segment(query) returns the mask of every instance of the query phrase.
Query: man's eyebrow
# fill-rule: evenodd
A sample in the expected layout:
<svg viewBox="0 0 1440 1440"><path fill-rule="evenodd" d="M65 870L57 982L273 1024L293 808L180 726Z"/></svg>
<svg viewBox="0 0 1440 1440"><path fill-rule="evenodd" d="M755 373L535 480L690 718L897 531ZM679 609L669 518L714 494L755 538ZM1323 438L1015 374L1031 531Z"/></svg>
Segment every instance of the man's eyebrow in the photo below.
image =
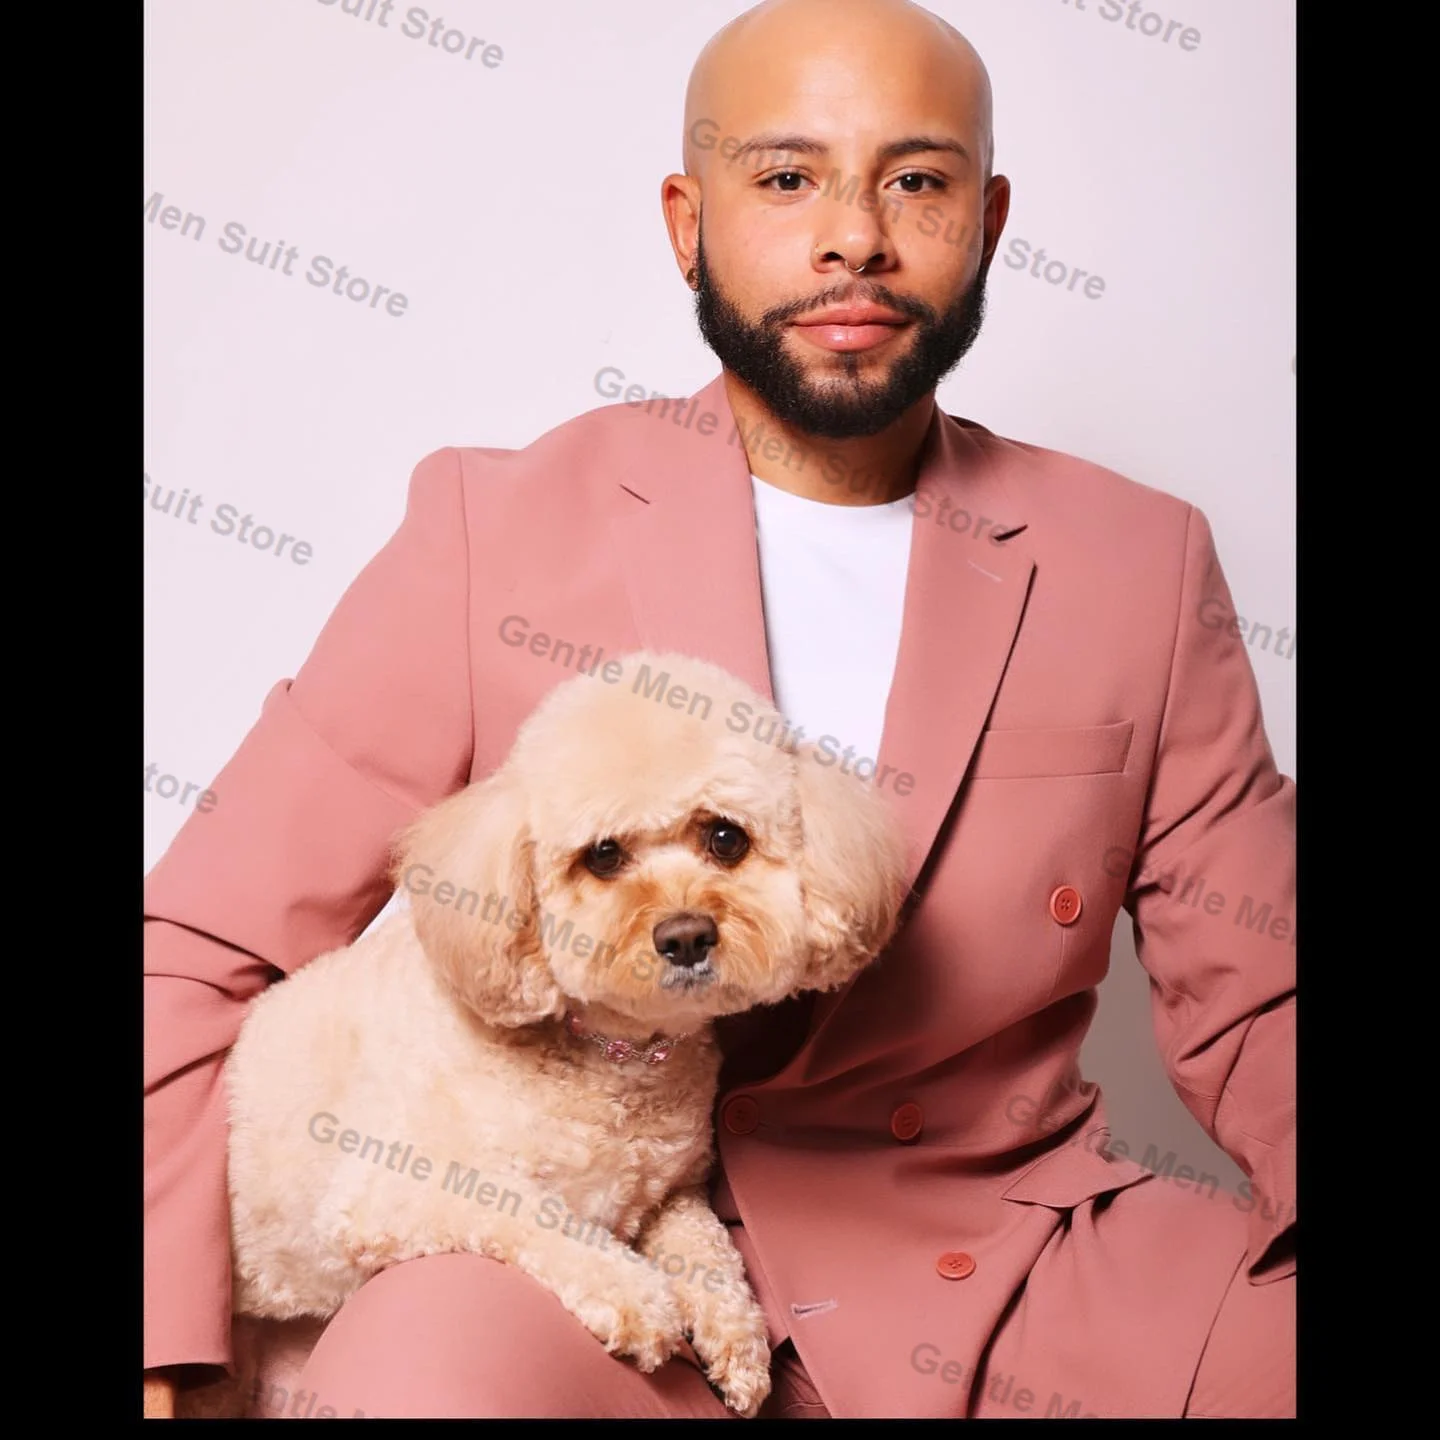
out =
<svg viewBox="0 0 1440 1440"><path fill-rule="evenodd" d="M815 156L827 154L830 147L822 141L800 135L761 135L741 144L732 158L737 162L754 155L790 153ZM964 145L952 138L933 136L912 136L885 145L879 150L877 158L883 162L911 155L938 151L954 153L967 161L971 159L970 153Z"/></svg>
<svg viewBox="0 0 1440 1440"><path fill-rule="evenodd" d="M889 160L915 154L938 151L953 152L967 161L971 159L970 151L959 142L951 138L932 136L914 136L881 147L878 158L882 160Z"/></svg>
<svg viewBox="0 0 1440 1440"><path fill-rule="evenodd" d="M805 136L762 135L743 142L732 158L737 162L749 156L760 154L791 153L818 155L826 153L829 147L822 142Z"/></svg>

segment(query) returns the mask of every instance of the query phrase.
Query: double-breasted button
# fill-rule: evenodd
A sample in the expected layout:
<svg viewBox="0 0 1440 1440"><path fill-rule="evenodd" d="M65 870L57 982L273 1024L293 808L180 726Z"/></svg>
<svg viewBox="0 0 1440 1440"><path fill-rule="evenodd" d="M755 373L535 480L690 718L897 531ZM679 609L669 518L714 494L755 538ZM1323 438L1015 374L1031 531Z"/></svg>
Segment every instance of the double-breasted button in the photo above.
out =
<svg viewBox="0 0 1440 1440"><path fill-rule="evenodd" d="M1050 914L1057 923L1063 926L1072 925L1080 916L1083 905L1082 897L1075 887L1068 885L1062 885L1055 889L1050 898L1049 905Z"/></svg>
<svg viewBox="0 0 1440 1440"><path fill-rule="evenodd" d="M907 1102L897 1107L891 1116L890 1127L893 1137L902 1142L910 1142L918 1137L923 1127L923 1112L918 1104Z"/></svg>
<svg viewBox="0 0 1440 1440"><path fill-rule="evenodd" d="M732 1134L743 1135L751 1133L759 1126L759 1107L756 1101L749 1096L742 1095L731 1098L723 1108L722 1119L726 1129Z"/></svg>
<svg viewBox="0 0 1440 1440"><path fill-rule="evenodd" d="M937 1274L949 1280L959 1280L968 1277L976 1268L976 1263L970 1255L963 1252L946 1252L939 1257L936 1264Z"/></svg>

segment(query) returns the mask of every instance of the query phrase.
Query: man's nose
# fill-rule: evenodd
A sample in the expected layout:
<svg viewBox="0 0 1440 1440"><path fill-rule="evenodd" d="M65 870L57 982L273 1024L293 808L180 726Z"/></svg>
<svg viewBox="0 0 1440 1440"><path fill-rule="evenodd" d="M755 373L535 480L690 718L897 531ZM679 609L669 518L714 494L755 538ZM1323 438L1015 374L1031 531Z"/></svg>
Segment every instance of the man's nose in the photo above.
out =
<svg viewBox="0 0 1440 1440"><path fill-rule="evenodd" d="M674 965L687 968L699 965L707 959L709 950L718 943L718 931L714 920L708 915L687 912L671 916L657 924L653 932L653 941L656 951Z"/></svg>

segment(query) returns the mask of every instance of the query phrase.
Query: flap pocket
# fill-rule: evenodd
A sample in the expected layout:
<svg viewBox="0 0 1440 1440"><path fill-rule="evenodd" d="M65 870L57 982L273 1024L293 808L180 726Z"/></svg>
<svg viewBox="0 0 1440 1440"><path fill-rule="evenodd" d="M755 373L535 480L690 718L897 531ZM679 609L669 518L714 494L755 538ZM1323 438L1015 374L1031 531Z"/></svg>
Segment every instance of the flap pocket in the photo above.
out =
<svg viewBox="0 0 1440 1440"><path fill-rule="evenodd" d="M974 778L1028 778L1124 772L1133 733L1133 721L1127 720L1104 726L1034 730L987 730L981 735L972 772Z"/></svg>
<svg viewBox="0 0 1440 1440"><path fill-rule="evenodd" d="M1101 1150L1109 1137L1109 1130L1102 1127L1077 1135L1033 1164L1004 1193L1004 1199L1062 1209L1072 1208L1100 1195L1129 1187L1153 1176L1153 1172L1130 1159L1118 1156L1107 1159Z"/></svg>

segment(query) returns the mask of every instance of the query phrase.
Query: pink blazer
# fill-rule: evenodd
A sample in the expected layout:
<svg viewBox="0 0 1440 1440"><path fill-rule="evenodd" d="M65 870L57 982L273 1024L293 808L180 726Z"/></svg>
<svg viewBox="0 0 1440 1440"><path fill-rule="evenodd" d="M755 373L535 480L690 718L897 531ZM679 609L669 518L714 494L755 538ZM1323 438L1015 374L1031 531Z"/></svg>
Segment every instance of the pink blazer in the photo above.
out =
<svg viewBox="0 0 1440 1440"><path fill-rule="evenodd" d="M1224 1290L1219 1224L1185 1247L1159 1229L1095 1284L1101 1253L1075 1208L1154 1179L1134 1160L1106 1153L1104 1101L1076 1064L1122 904L1133 916L1163 1062L1184 1103L1266 1197L1249 1208L1246 1266L1257 1283L1289 1272L1274 1243L1294 1213L1294 783L1276 772L1244 643L1214 616L1234 613L1205 519L1193 506L1071 457L1006 440L937 410L922 459L902 639L877 763L908 838L918 903L884 960L816 1007L800 1052L773 1078L722 1094L716 1120L726 1185L772 1325L790 1331L832 1414L955 1414L964 1397L906 1360L916 1343L933 1343L968 1373L1035 1261L1065 1227L1073 1323L1133 1336L1136 1413L1178 1413L1190 1375L1146 1337L1194 1325L1195 1296ZM346 592L296 677L274 686L246 740L212 784L218 802L190 819L146 882L146 1365L229 1360L229 1265L221 1063L253 995L280 975L357 936L386 901L387 845L416 812L499 765L523 717L580 662L580 651L682 650L718 663L770 694L749 470L718 378L685 404L603 407L560 426L521 451L447 447L417 465L402 526ZM975 1267L961 1285L944 1275L940 1258L961 1251Z"/></svg>

